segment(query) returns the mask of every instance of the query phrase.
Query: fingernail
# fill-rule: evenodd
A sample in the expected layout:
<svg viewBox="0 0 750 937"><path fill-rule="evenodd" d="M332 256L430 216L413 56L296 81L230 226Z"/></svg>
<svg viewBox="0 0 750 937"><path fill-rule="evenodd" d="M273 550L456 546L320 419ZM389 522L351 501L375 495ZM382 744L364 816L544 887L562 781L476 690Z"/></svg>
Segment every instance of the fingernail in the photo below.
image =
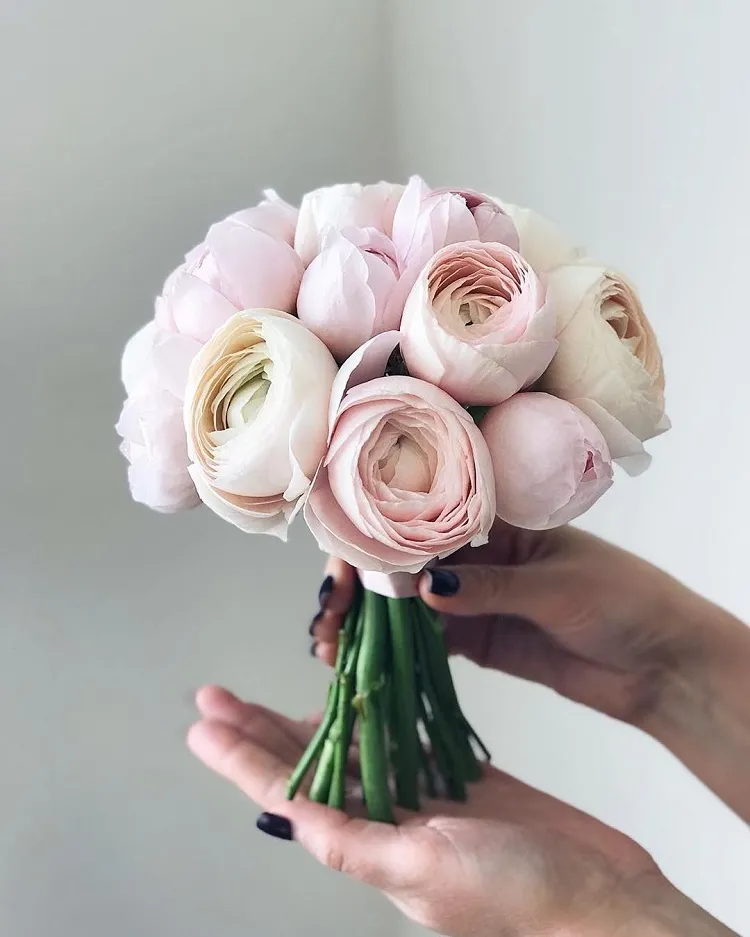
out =
<svg viewBox="0 0 750 937"><path fill-rule="evenodd" d="M288 819L278 815L264 812L260 814L256 822L257 829L266 834L275 838L287 841L293 840L293 832L291 824Z"/></svg>
<svg viewBox="0 0 750 937"><path fill-rule="evenodd" d="M328 599L333 590L334 582L332 575L328 575L324 580L319 590L318 598L321 609L325 608Z"/></svg>
<svg viewBox="0 0 750 937"><path fill-rule="evenodd" d="M318 641L314 639L311 643L309 650L310 656L315 657L317 656L316 652L317 652Z"/></svg>
<svg viewBox="0 0 750 937"><path fill-rule="evenodd" d="M429 590L432 594L443 597L453 596L459 591L460 583L458 576L450 570L439 568L426 571L429 577Z"/></svg>
<svg viewBox="0 0 750 937"><path fill-rule="evenodd" d="M309 633L312 637L315 633L317 626L323 615L323 611L321 610L314 616L311 623L309 627Z"/></svg>

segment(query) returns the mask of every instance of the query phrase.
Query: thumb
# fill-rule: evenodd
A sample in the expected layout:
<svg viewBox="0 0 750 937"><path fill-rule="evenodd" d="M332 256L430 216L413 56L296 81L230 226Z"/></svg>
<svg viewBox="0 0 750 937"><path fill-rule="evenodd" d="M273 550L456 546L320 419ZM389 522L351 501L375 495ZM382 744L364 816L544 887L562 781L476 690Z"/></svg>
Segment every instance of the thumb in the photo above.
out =
<svg viewBox="0 0 750 937"><path fill-rule="evenodd" d="M562 593L559 579L551 569L542 562L521 566L483 565L469 566L440 566L423 572L419 582L420 596L427 605L441 613L460 617L506 615L527 619L543 626L547 623L550 608L554 608Z"/></svg>
<svg viewBox="0 0 750 937"><path fill-rule="evenodd" d="M424 846L413 834L414 828L408 824L397 826L348 817L343 812L299 798L279 806L277 815L283 815L291 825L293 838L322 864L390 894L398 893L415 887L423 877L422 871L425 867Z"/></svg>

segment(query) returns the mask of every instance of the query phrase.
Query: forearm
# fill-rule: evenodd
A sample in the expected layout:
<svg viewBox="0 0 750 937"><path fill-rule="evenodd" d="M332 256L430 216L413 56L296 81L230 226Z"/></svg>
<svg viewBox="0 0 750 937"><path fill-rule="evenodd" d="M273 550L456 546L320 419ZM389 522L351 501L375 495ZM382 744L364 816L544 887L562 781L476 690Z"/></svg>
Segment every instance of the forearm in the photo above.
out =
<svg viewBox="0 0 750 937"><path fill-rule="evenodd" d="M668 748L694 773L746 821L750 824L750 629L727 612L692 594L685 596L680 612L699 637L677 666L666 675L648 730Z"/></svg>

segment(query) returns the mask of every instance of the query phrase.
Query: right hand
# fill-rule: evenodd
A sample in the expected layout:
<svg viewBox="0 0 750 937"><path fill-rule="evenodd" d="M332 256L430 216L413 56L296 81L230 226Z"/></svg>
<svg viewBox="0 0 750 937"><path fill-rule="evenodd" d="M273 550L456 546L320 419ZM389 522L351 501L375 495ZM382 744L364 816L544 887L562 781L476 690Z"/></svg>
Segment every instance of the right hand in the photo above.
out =
<svg viewBox="0 0 750 937"><path fill-rule="evenodd" d="M620 719L642 725L657 706L665 680L695 651L698 637L687 624L680 587L663 572L632 555L572 527L542 532L523 531L498 523L486 547L463 550L440 565L436 574L424 573L419 583L421 598L443 616L449 648L481 665L543 684L569 698ZM333 587L313 628L316 656L329 663L334 660L337 634L352 596L355 572L340 560L330 559L326 570L333 578ZM435 594L456 586L453 595Z"/></svg>
<svg viewBox="0 0 750 937"><path fill-rule="evenodd" d="M476 662L547 686L570 699L641 728L662 742L746 821L750 821L750 698L745 690L750 672L750 630L735 618L694 593L663 572L631 554L570 526L540 533L518 530L498 522L486 547L464 549L421 576L418 587L423 600L442 615L449 649ZM330 663L334 660L337 633L353 595L356 572L339 560L331 559L327 568L332 586L312 627L315 655Z"/></svg>

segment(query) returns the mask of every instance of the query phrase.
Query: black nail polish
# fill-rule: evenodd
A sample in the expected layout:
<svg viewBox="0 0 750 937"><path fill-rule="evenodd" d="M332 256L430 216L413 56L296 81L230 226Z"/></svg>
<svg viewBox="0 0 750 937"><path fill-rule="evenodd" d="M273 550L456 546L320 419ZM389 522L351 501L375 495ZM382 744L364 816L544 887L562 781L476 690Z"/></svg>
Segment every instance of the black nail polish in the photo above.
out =
<svg viewBox="0 0 750 937"><path fill-rule="evenodd" d="M453 596L459 591L460 583L458 576L453 572L449 570L441 568L437 568L426 571L430 578L430 592L435 595L443 597Z"/></svg>
<svg viewBox="0 0 750 937"><path fill-rule="evenodd" d="M321 610L314 616L309 627L309 635L314 636L317 626L323 615L323 611Z"/></svg>
<svg viewBox="0 0 750 937"><path fill-rule="evenodd" d="M321 609L324 609L327 603L329 597L333 590L334 582L332 574L326 577L321 585L318 596L319 602Z"/></svg>
<svg viewBox="0 0 750 937"><path fill-rule="evenodd" d="M282 840L289 841L293 840L293 832L291 824L289 820L281 816L270 813L261 813L256 822L257 829L268 835Z"/></svg>
<svg viewBox="0 0 750 937"><path fill-rule="evenodd" d="M309 652L311 657L316 657L316 654L318 643L317 639L313 639L310 645Z"/></svg>

